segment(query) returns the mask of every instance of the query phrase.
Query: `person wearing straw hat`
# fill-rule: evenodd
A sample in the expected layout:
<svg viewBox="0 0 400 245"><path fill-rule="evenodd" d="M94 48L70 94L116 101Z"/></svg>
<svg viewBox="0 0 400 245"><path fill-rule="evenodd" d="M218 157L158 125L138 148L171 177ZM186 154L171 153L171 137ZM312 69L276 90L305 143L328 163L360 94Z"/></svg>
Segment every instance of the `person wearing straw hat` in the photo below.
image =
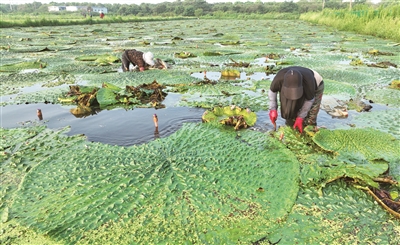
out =
<svg viewBox="0 0 400 245"><path fill-rule="evenodd" d="M122 55L122 68L123 72L129 71L129 66L132 62L133 65L138 67L140 71L143 71L150 66L154 66L154 57L152 53L150 52L144 52L146 53L133 49L131 50L125 50L123 54Z"/></svg>
<svg viewBox="0 0 400 245"><path fill-rule="evenodd" d="M321 103L324 87L323 78L319 73L311 69L299 66L292 66L281 69L276 75L271 83L268 95L270 102L270 109L269 116L271 121L275 126L278 115L277 110L277 94L279 93L281 117L286 119L286 124L298 130L302 134L304 126L310 125L317 126L317 117Z"/></svg>

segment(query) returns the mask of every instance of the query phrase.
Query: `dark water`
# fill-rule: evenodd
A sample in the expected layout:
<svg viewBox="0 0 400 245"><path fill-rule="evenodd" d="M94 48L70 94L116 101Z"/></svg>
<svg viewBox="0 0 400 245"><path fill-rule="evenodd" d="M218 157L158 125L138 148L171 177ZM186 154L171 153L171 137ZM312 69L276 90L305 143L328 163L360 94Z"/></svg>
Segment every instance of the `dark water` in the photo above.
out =
<svg viewBox="0 0 400 245"><path fill-rule="evenodd" d="M77 118L69 111L76 106L65 106L57 104L46 104L8 105L0 108L1 114L0 126L4 128L14 128L34 124L43 124L52 129L64 128L69 125L71 129L67 134L70 135L85 134L89 141L100 142L113 145L128 146L145 143L158 138L167 137L181 128L184 123L201 123L201 117L205 109L198 108L176 107L182 95L178 94L169 93L162 103L167 107L163 109L145 108L139 108L131 110L119 109L97 111L94 115L87 116L82 118ZM350 110L348 118L333 118L324 111L320 110L317 121L318 126L322 126L330 129L347 124L351 123L352 118L360 113ZM265 132L273 129L273 125L270 123L268 111L261 111L257 113L257 121L255 125L249 129ZM270 79L263 73L256 73L249 76L242 74L241 80L248 78L257 80L264 79ZM220 79L220 73L207 72L207 79L216 80ZM153 119L153 114L157 114L159 122L158 130L155 130ZM277 126L284 126L286 121L278 116ZM381 110L386 109L386 107L373 104L373 110ZM37 109L41 109L44 118L40 121L37 114ZM2 96L1 101L11 100L13 96ZM204 78L204 73L197 73L191 75L200 78Z"/></svg>
<svg viewBox="0 0 400 245"><path fill-rule="evenodd" d="M236 80L246 81L247 80L261 80L268 79L272 80L274 76L275 75L268 75L267 76L265 72L257 72L250 74L244 73L246 72L241 72L239 77L236 78ZM207 73L201 72L197 72L199 73L192 73L191 76L201 79L202 79L206 78L213 81L224 80L225 78L221 76L221 72L205 72ZM228 78L226 79L232 80L232 78Z"/></svg>
<svg viewBox="0 0 400 245"><path fill-rule="evenodd" d="M101 142L113 145L127 146L145 143L156 138L165 137L180 129L183 123L188 122L201 122L201 116L205 109L178 107L174 107L155 110L157 109L140 108L132 110L117 109L100 111L96 114L82 118L78 118L70 113L70 108L65 106L48 104L30 104L26 105L11 105L1 108L1 127L6 128L13 128L36 123L43 124L52 129L62 128L68 126L72 126L67 135L85 134L89 141ZM159 121L158 131L154 129L153 114L157 114ZM42 111L43 119L39 120L36 112L39 107Z"/></svg>
<svg viewBox="0 0 400 245"><path fill-rule="evenodd" d="M14 128L34 124L43 124L52 129L56 129L71 126L71 130L66 134L71 135L84 134L89 141L100 142L113 145L128 146L145 143L158 138L166 137L180 129L183 123L201 123L201 116L206 109L181 107L168 107L163 109L143 108L139 108L131 110L118 109L110 110L102 110L93 115L82 118L75 117L70 111L71 107L64 106L56 104L43 104L14 105L10 105L0 108L1 112L1 127L6 128ZM348 119L337 119L333 118L324 111L320 111L318 119L318 125L325 126L329 128L336 124L344 124L348 122L352 116L351 111ZM269 120L268 111L261 111L257 113L257 121L252 129L260 131L268 131L274 129ZM159 121L158 131L154 129L153 114L157 114ZM282 126L286 123L282 118L278 118L277 123L277 127ZM39 120L36 110L41 108L43 119Z"/></svg>

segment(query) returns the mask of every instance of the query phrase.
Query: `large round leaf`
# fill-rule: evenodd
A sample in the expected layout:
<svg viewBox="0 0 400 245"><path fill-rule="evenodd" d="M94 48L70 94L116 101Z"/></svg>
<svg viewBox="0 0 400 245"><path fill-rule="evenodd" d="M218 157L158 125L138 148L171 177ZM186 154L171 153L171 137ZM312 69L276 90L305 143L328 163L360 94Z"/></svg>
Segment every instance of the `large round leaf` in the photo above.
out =
<svg viewBox="0 0 400 245"><path fill-rule="evenodd" d="M400 141L395 139L392 135L372 128L368 129L334 130L320 129L313 138L314 142L324 149L341 153L342 152L356 152L362 154L369 160L382 159L390 159L394 157L399 158Z"/></svg>
<svg viewBox="0 0 400 245"><path fill-rule="evenodd" d="M24 182L16 196L11 212L22 224L31 226L53 238L74 242L80 240L91 244L95 241L102 243L112 241L116 244L138 243L157 244L162 243L181 244L189 242L217 244L256 241L262 237L289 213L297 197L299 170L298 162L292 153L273 139L259 132L249 131L238 137L232 130L226 130L207 124L185 124L182 129L169 137L143 145L126 148L116 147L96 143L61 149L54 155L45 160L25 177Z"/></svg>
<svg viewBox="0 0 400 245"><path fill-rule="evenodd" d="M104 108L110 105L111 105L115 104L119 102L116 98L116 95L115 90L107 88L102 88L98 90L96 97L99 104L101 108Z"/></svg>

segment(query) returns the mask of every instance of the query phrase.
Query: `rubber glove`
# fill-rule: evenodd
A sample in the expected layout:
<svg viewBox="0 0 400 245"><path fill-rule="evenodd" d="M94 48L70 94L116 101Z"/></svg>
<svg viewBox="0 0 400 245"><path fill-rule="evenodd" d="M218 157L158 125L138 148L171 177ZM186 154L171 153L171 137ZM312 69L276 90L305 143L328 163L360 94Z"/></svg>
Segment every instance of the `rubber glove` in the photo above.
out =
<svg viewBox="0 0 400 245"><path fill-rule="evenodd" d="M139 71L144 71L146 69L143 67L138 68L141 70Z"/></svg>
<svg viewBox="0 0 400 245"><path fill-rule="evenodd" d="M294 129L298 128L299 132L302 133L303 133L303 121L304 119L300 117L297 117L293 126L293 130Z"/></svg>
<svg viewBox="0 0 400 245"><path fill-rule="evenodd" d="M275 124L275 123L277 119L277 110L270 110L269 115L270 119L273 124Z"/></svg>

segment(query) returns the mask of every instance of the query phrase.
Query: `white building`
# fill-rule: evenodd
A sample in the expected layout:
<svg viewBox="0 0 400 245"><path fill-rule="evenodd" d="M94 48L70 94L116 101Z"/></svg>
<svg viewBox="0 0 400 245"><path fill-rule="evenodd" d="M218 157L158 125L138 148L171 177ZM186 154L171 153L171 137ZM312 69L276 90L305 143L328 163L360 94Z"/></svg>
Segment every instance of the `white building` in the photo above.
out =
<svg viewBox="0 0 400 245"><path fill-rule="evenodd" d="M66 7L64 6L48 6L48 11L50 12L61 11L65 11L66 9Z"/></svg>
<svg viewBox="0 0 400 245"><path fill-rule="evenodd" d="M93 12L99 12L97 13L103 12L101 13L107 14L107 8L103 7L92 7Z"/></svg>
<svg viewBox="0 0 400 245"><path fill-rule="evenodd" d="M86 11L86 10L90 7L87 6L49 6L48 9L49 12L60 11L67 11L76 12L84 10ZM92 8L92 12L96 12L98 13L102 12L105 14L107 14L108 13L107 8L103 7L91 7L90 8Z"/></svg>
<svg viewBox="0 0 400 245"><path fill-rule="evenodd" d="M85 10L88 8L85 6L67 6L66 9L67 11L71 11L73 12L78 11Z"/></svg>

